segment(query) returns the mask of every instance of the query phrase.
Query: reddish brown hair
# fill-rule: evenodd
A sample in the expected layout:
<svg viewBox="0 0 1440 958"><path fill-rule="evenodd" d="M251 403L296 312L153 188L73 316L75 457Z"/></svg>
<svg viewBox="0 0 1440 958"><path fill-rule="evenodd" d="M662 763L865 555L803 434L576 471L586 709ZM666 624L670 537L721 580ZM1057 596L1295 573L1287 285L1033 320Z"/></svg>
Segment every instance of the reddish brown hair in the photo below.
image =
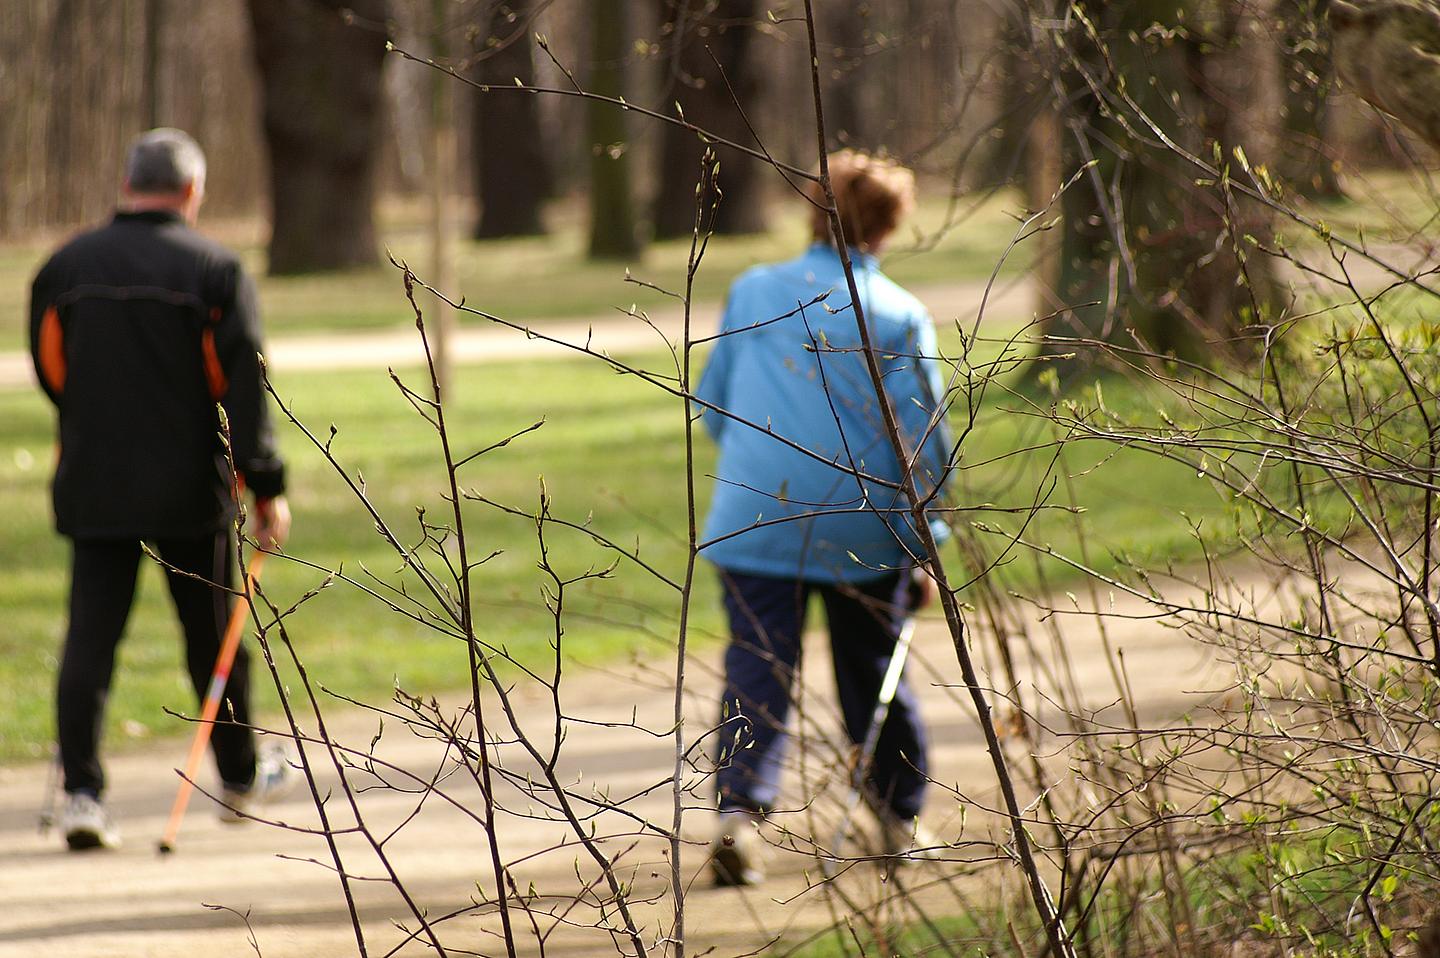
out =
<svg viewBox="0 0 1440 958"><path fill-rule="evenodd" d="M844 150L829 156L830 179L847 244L863 250L871 250L887 237L915 205L915 186L913 172L891 160L852 150ZM808 195L816 205L812 214L812 232L816 241L834 244L824 193L818 181L808 185Z"/></svg>

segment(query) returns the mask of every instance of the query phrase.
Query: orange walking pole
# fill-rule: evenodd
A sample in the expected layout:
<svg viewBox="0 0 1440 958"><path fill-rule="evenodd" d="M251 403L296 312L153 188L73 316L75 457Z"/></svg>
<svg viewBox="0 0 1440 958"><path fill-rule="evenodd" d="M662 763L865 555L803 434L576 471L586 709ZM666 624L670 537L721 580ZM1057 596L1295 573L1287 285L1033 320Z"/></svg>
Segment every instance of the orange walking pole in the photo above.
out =
<svg viewBox="0 0 1440 958"><path fill-rule="evenodd" d="M158 845L158 852L169 854L178 835L199 768L211 736L225 687L228 681L251 608L251 596L267 553L256 552L245 575L243 595L233 608L224 634L181 780L164 834Z"/></svg>

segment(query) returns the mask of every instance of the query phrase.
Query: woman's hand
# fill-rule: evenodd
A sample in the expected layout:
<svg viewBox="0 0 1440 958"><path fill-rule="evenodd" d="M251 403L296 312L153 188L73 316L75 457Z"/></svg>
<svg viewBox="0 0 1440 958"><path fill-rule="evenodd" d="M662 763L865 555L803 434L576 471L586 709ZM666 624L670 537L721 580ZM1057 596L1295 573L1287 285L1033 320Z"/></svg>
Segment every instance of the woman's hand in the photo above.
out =
<svg viewBox="0 0 1440 958"><path fill-rule="evenodd" d="M938 588L933 578L922 567L915 567L911 572L908 595L909 609L912 613L920 611L935 601L938 596Z"/></svg>

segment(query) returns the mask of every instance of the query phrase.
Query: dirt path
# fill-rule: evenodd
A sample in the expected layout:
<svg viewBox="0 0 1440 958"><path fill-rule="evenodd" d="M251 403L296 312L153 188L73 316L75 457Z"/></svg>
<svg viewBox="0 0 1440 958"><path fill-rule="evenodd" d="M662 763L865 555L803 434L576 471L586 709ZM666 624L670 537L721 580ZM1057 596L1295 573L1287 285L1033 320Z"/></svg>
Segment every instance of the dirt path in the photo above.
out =
<svg viewBox="0 0 1440 958"><path fill-rule="evenodd" d="M266 958L358 954L345 901L331 869L326 845L312 835L261 825L223 827L206 799L196 796L178 854L161 859L154 849L172 798L185 745L176 739L110 761L109 801L126 835L126 845L115 853L69 854L60 850L58 835L39 835L37 824L48 768L35 764L0 768L0 956L158 956L248 954L246 920ZM652 835L637 835L634 815L667 827L671 816L672 740L655 735L671 725L671 695L663 676L631 669L621 674L592 672L570 678L564 701L566 715L598 724L633 714L639 729L567 722L564 767L580 792L639 793L620 814L601 815L595 823L606 850L641 887L660 890L667 848ZM494 892L488 845L469 812L432 803L386 847L411 890L432 916L466 906L479 885ZM825 914L775 903L804 889L803 869L814 860L779 855L767 886L747 892L711 890L702 877L687 901L693 949L713 945L738 954L779 931L823 922ZM635 319L557 320L534 325L555 343L489 325L460 330L451 349L459 364L569 357L566 342L616 354L652 350L680 337L683 315L673 308L650 315L655 329ZM310 335L272 339L268 359L278 372L416 365L424 360L413 329L375 333ZM519 881L562 897L574 891L580 853L565 825L507 814L498 837ZM942 780L968 780L983 773L983 750L953 692L926 682ZM370 954L384 953L403 937L391 926L409 915L404 904L388 886L362 881L355 890L356 910L371 936ZM985 292L984 283L931 286L916 290L940 322L974 322ZM439 747L393 727L379 748L387 760L422 774L445 760ZM450 926L446 939L484 953L503 953L491 916L463 918ZM690 686L689 724L695 730L711 725L718 686L710 661ZM612 950L605 935L561 927L548 942L546 954L591 955ZM355 708L336 708L327 718L340 740L365 748L376 730L373 719ZM398 822L408 816L412 800L395 792L370 791L360 798L368 822ZM986 314L1016 320L1029 310L1028 286L1013 283L993 291ZM714 823L698 810L689 816L685 834L696 841L683 864L687 873L704 873L704 850ZM33 388L33 373L24 353L0 353L0 389ZM918 650L937 659L932 674L953 682L953 664L940 631L923 628ZM277 820L306 828L318 823L308 797L298 797L270 812ZM339 839L350 869L377 874L376 856L353 834ZM636 908L652 946L672 908L665 899ZM701 329L711 330L718 310L712 304L696 312ZM568 917L585 925L601 919L586 906ZM463 805L478 807L478 791L455 790ZM512 787L501 793L518 806L522 796ZM334 771L321 771L322 785L334 785ZM524 768L523 756L508 755L509 764ZM588 881L595 869L587 863L578 866ZM527 929L526 953L538 952ZM403 953L428 951L413 943Z"/></svg>
<svg viewBox="0 0 1440 958"><path fill-rule="evenodd" d="M250 955L244 914L265 958L357 955L346 905L319 837L262 825L222 826L204 797L193 805L176 854L161 859L154 850L173 792L185 743L172 739L112 761L110 800L122 823L127 843L115 853L65 853L56 835L40 836L35 825L47 769L35 763L0 769L0 956L184 957ZM562 771L575 795L609 794L624 810L598 815L592 826L639 896L655 895L654 902L635 906L649 946L663 933L671 906L662 880L668 873L665 844L637 822L669 827L674 741L662 734L671 724L673 662L653 661L616 669L577 671L567 679L562 701L566 719ZM746 891L712 889L705 877L705 844L713 828L704 785L694 775L696 791L684 834L695 841L682 856L683 872L697 878L687 899L689 954L740 955L783 933L792 941L832 920L831 909L806 884L817 873L813 858L785 850L772 854L770 881ZM477 789L452 779L445 786L462 808L430 802L387 847L417 905L433 916L468 906L478 887L493 893L488 846L472 814L480 808ZM950 639L937 621L919 628L911 680L919 687L934 739L933 777L986 803L993 779L972 713L962 695ZM1146 720L1164 720L1196 706L1216 678L1209 653L1152 619L1114 620L1110 640L1122 650ZM597 873L568 830L528 804L512 784L497 792L506 810L498 838L520 888L534 887L551 910ZM1092 706L1101 708L1116 698L1092 618L1067 616L1064 644ZM415 925L404 902L385 884L360 882L354 896L372 956L405 942L393 922ZM545 954L557 956L615 954L607 935L582 926L615 918L584 902L548 940ZM443 748L390 723L376 751L384 760L425 777L444 764ZM936 788L924 819L942 840L977 839L994 825L972 807L963 826L958 805ZM714 721L717 654L691 663L686 727L692 737ZM805 727L835 729L823 642L810 642ZM446 947L503 955L493 910L442 925ZM825 765L830 746L816 737L791 751L806 768L791 770L788 794L813 793L832 770ZM407 819L415 799L393 791L371 790L358 796L366 820L382 831ZM334 706L326 719L337 739L364 750L376 731L375 717L352 706ZM777 817L781 825L799 834L829 834L815 824L838 793L833 786L810 809ZM521 719L544 744L553 721L547 699L520 691ZM376 858L356 835L339 839L351 873L378 875ZM276 805L269 814L291 825L313 826L317 815L305 796ZM498 760L522 781L536 769L511 745L501 745ZM861 864L846 879L881 894L875 867ZM938 876L945 863L927 863L912 870L912 886ZM528 924L519 918L523 954L540 953ZM339 797L332 795L326 808L338 824L351 820ZM1141 603L1120 601L1117 611L1148 612ZM1019 694L1039 702L1027 677ZM413 942L399 954L430 953ZM319 776L326 788L336 780L332 770Z"/></svg>
<svg viewBox="0 0 1440 958"><path fill-rule="evenodd" d="M425 361L421 345L413 327L354 333L319 333L277 337L268 342L268 362L280 374L296 371L418 366ZM578 318L535 321L530 327L546 336L577 346L586 345L615 355L666 348L660 337L678 342L683 328L683 311L673 307L651 313L652 328L641 321L612 313L598 318ZM572 348L493 325L470 324L458 331L451 350L458 365L538 359L563 359L576 355ZM976 319L986 288L982 282L920 286L914 290L939 322L962 321L968 328ZM987 317L1012 322L1027 315L1032 306L1028 283L1012 281L997 285L984 309ZM32 388L34 381L30 358L22 352L0 352L0 389ZM696 336L711 333L719 315L716 304L701 304L695 311Z"/></svg>
<svg viewBox="0 0 1440 958"><path fill-rule="evenodd" d="M154 851L174 789L184 741L166 740L110 762L110 800L128 837L125 847L113 853L69 854L35 828L48 769L36 763L0 768L0 958L50 956L186 958L251 954L246 921L265 958L357 955L349 913L324 842L314 834L261 825L223 827L203 797L193 807L177 854L161 859ZM657 661L604 671L575 671L565 683L563 774L576 796L609 795L621 808L586 819L636 895L637 919L652 955L668 924L672 903L664 896L668 849L643 822L668 828L671 812L671 662ZM768 883L747 891L711 889L705 879L705 847L714 827L697 774L681 869L696 879L686 899L688 952L724 955L751 953L779 934L795 941L835 917L824 896L808 891L816 862L805 855L777 849ZM485 834L474 819L479 792L453 778L445 783L457 806L428 802L417 816L413 795L370 789L357 797L365 819L379 831L406 823L386 847L417 907L432 917L463 909L495 889ZM1143 722L1163 722L1198 707L1221 682L1212 653L1152 616L1147 604L1121 599L1110 606L1109 641L1122 652ZM537 890L536 908L558 914L597 873L565 825L527 802L517 785L537 769L510 744L499 748L504 765L519 778L497 791L505 810L497 839L520 888ZM934 738L933 777L983 805L992 805L993 775L959 679L949 636L929 621L919 631L912 681L919 687ZM280 338L270 343L270 362L279 371L413 365L422 360L413 330ZM549 337L615 353L653 349L680 332L680 313L673 310L651 316L659 332L637 321L559 320L535 325ZM364 880L354 885L354 900L371 955L433 953L425 944L407 941L394 923L416 926L406 905L388 884ZM1118 697L1093 617L1065 618L1064 647L1092 708L1104 708ZM454 354L461 364L571 356L565 346L490 327L471 327L457 335ZM545 955L614 955L610 937L591 926L617 919L582 894L547 938ZM446 764L444 749L391 723L376 752L395 766L425 777ZM441 926L448 947L503 955L494 909L483 908ZM686 726L692 739L714 720L716 655L691 663ZM974 320L984 285L954 284L916 289L940 322ZM806 714L815 728L835 728L823 644L813 642L805 671L812 693ZM833 769L825 763L834 748L817 738L794 750L804 768L792 769L789 796L810 795ZM337 704L326 715L336 738L366 750L377 728L373 713ZM948 843L962 839L960 806L937 787L925 812L926 825ZM994 292L986 315L1013 323L1031 310L1027 284L1013 283ZM379 875L376 857L357 834L337 839L352 875ZM521 692L522 720L543 741L553 723L548 700ZM0 388L27 388L32 377L26 355L0 353ZM315 825L318 813L305 795L269 811L276 820L301 828ZM812 808L777 817L779 825L807 835L837 791L832 785ZM1021 660L1019 694L1031 703L1044 702L1043 667ZM319 772L327 809L342 826L352 820L333 787L334 771ZM966 841L984 837L996 824L972 808L963 825ZM522 954L540 952L526 917L517 914ZM912 886L955 866L929 862L916 868ZM877 890L876 868L861 865L847 879ZM1052 739L1047 748L1063 770L1064 748ZM1010 688L1008 678L990 674L992 688ZM983 651L992 640L977 632L972 644ZM700 311L707 330L716 310Z"/></svg>
<svg viewBox="0 0 1440 958"><path fill-rule="evenodd" d="M155 852L186 745L169 739L110 762L110 799L128 840L116 853L69 854L36 828L47 769L39 763L0 768L0 958L27 956L223 956L251 954L246 922L265 958L358 955L348 909L324 842L314 834L262 825L222 827L207 799L197 796L176 854L162 859ZM635 916L652 955L670 920L668 847L644 821L667 829L671 816L673 662L655 661L613 669L573 672L565 682L562 774L636 899ZM779 935L792 942L833 921L832 902L807 888L817 871L814 858L779 848L772 856L770 881L746 891L712 889L707 881L706 846L714 828L704 776L694 772L682 873L695 879L686 899L688 952L736 955L752 952ZM451 777L444 786L456 805L430 801L414 817L415 797L391 790L366 790L357 799L366 821L381 832L406 823L385 848L417 907L432 917L460 910L495 890L488 843L474 816L480 805L478 789ZM496 792L505 811L496 836L520 890L536 889L536 907L566 918L544 918L546 956L615 954L611 938L592 926L618 920L582 894L572 911L563 909L598 872L567 826L527 800L517 786L539 770L512 744L499 746L500 762L518 778ZM934 621L921 624L911 671L932 729L934 779L992 806L993 774L962 688L948 634ZM1197 705L1199 689L1215 687L1209 657L1176 631L1144 618L1115 622L1110 640L1122 648L1145 715L1163 721ZM403 365L421 360L413 331L281 339L271 343L271 362L281 370ZM795 748L787 795L821 795L809 808L778 817L769 839L783 845L786 833L830 835L837 794L834 742L806 731ZM408 906L386 883L359 881L352 891L370 955L434 953L395 928L416 926ZM460 363L566 356L571 350L508 330L465 329L454 347ZM547 335L617 353L656 348L659 333L636 321L556 322L542 326ZM1071 618L1064 643L1094 708L1112 703L1116 693L1092 618ZM391 722L375 751L387 762L425 777L446 764L444 748ZM996 824L972 807L963 819L958 804L937 786L924 820L945 841L986 837ZM692 738L714 723L718 655L693 661L687 684L686 733ZM446 947L503 955L494 908L482 908L441 926ZM805 730L837 728L823 642L810 643ZM973 321L984 286L964 284L918 290L939 321ZM334 705L325 718L336 739L367 750L377 727L375 715L352 706ZM377 858L358 834L337 839L349 872L363 877L381 874ZM986 315L1014 321L1029 312L1028 289L1014 283L993 295ZM546 697L520 691L522 722L545 741L555 721ZM267 813L288 825L309 829L319 821L308 796L297 796ZM863 864L845 875L866 901L887 895L875 867ZM335 771L323 768L317 776L333 822L354 820L333 787ZM30 376L25 356L0 356L0 385L21 386ZM518 914L521 954L541 953L527 918ZM651 317L665 337L678 336L681 314L672 311ZM930 862L915 868L910 885L922 885L951 865ZM621 808L597 814L582 798L604 794Z"/></svg>

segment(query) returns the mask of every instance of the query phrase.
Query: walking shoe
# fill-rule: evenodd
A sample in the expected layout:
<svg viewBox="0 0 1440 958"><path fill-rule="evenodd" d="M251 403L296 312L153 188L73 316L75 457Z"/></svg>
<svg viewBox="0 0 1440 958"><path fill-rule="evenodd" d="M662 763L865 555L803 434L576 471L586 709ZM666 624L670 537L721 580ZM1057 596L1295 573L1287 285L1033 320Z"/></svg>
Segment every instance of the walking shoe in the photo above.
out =
<svg viewBox="0 0 1440 958"><path fill-rule="evenodd" d="M249 786L235 786L227 783L222 785L220 797L221 805L219 816L220 821L227 824L237 824L246 821L249 814L257 808L281 799L297 786L301 778L299 771L292 766L283 748L264 750L257 759L255 779Z"/></svg>
<svg viewBox="0 0 1440 958"><path fill-rule="evenodd" d="M942 860L947 847L915 819L903 819L891 814L880 815L882 854L897 864L911 864L921 861Z"/></svg>
<svg viewBox="0 0 1440 958"><path fill-rule="evenodd" d="M758 832L761 816L747 811L724 811L719 814L719 833L712 847L711 869L717 887L749 886L763 881L765 876L761 860L763 841Z"/></svg>
<svg viewBox="0 0 1440 958"><path fill-rule="evenodd" d="M117 848L120 844L119 832L108 812L97 798L83 792L67 793L60 819L60 825L68 847L74 851L102 848Z"/></svg>

